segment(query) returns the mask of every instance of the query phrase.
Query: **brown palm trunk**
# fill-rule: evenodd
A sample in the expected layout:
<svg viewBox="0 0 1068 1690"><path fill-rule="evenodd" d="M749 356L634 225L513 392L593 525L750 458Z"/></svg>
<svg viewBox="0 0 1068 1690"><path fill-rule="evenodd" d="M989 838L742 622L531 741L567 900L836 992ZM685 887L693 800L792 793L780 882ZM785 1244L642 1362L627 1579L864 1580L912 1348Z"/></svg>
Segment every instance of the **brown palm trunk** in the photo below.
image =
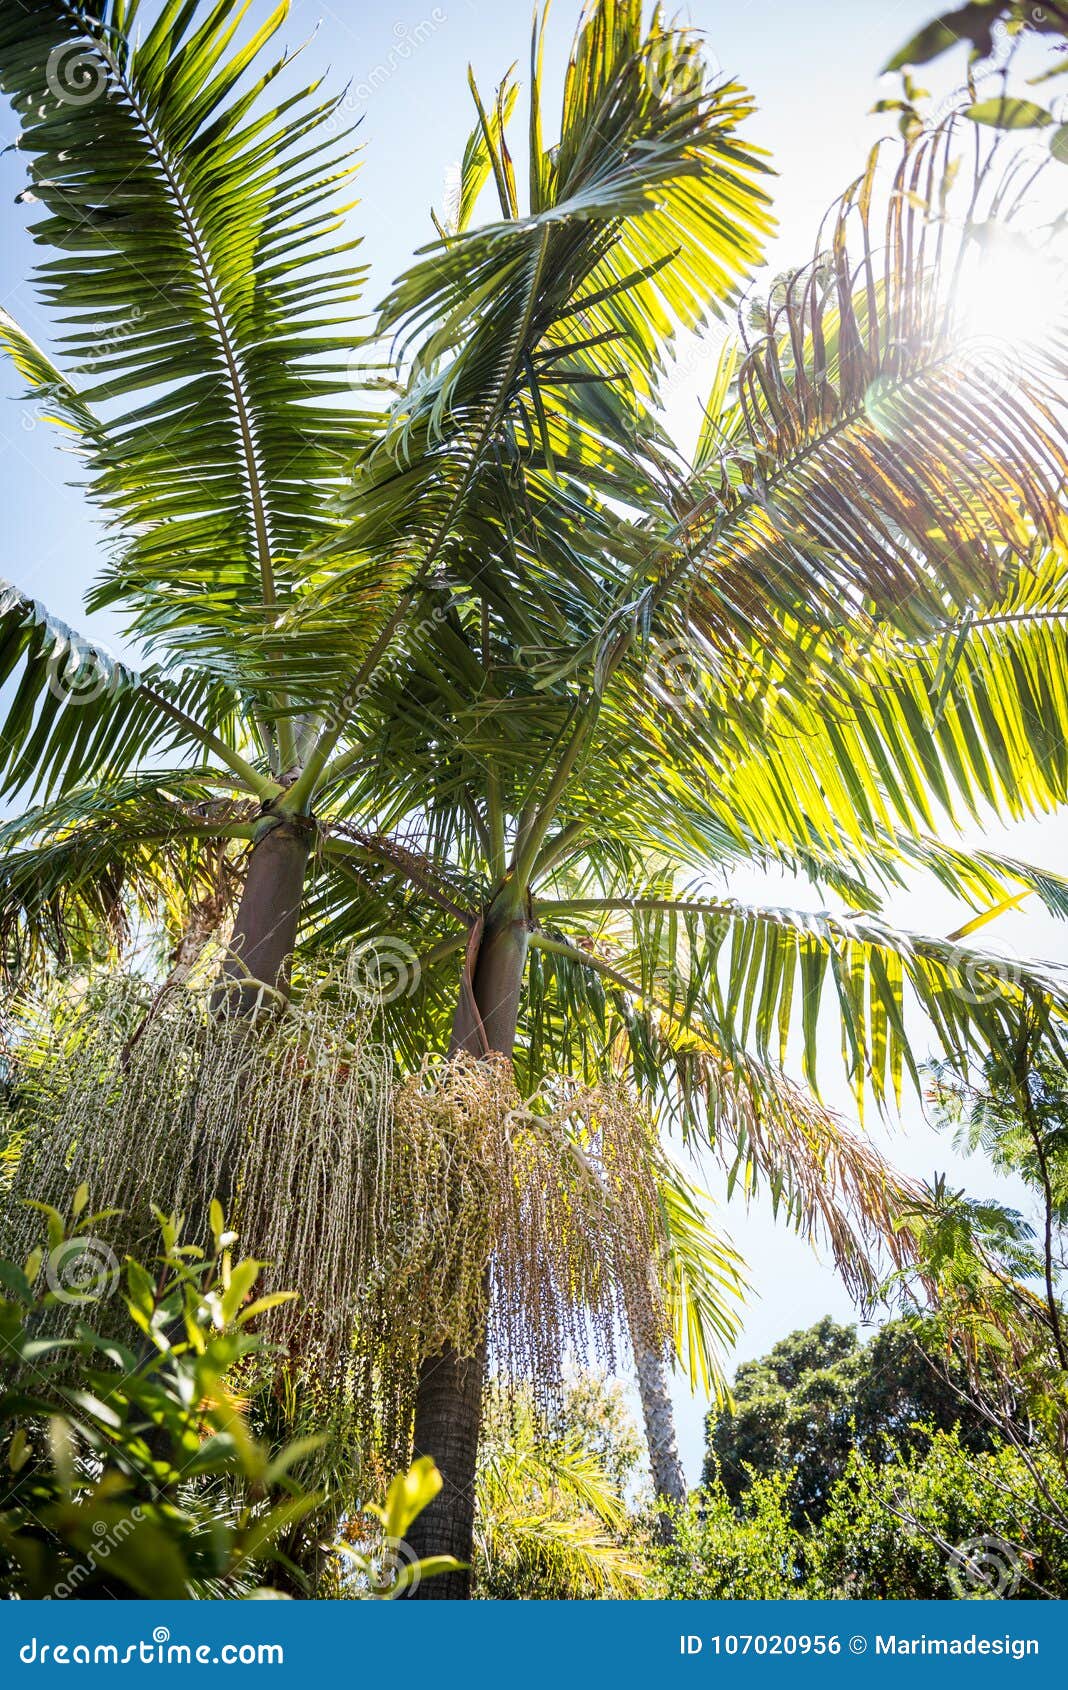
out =
<svg viewBox="0 0 1068 1690"><path fill-rule="evenodd" d="M415 1556L452 1555L469 1569L473 1548L476 1470L486 1358L485 1339L471 1357L461 1357L450 1346L423 1361L418 1382L414 1425L413 1456L430 1455L444 1478L442 1490L409 1528L408 1545ZM497 899L469 953L449 1049L481 1057L495 1053L512 1058L529 934L529 915L510 890L507 899ZM467 1599L470 1595L471 1571L443 1574L419 1583L412 1594L415 1599Z"/></svg>
<svg viewBox="0 0 1068 1690"><path fill-rule="evenodd" d="M231 940L212 998L212 1011L219 1017L247 1018L278 1001L262 987L286 993L303 898L303 890L313 826L306 818L286 816L268 816L253 845ZM220 1189L204 1194L205 1210L212 1196L218 1199L225 1214L230 1215L235 1195L237 1169L223 1166L218 1181ZM193 1217L194 1225L204 1226L203 1217Z"/></svg>
<svg viewBox="0 0 1068 1690"><path fill-rule="evenodd" d="M300 913L306 871L312 837L312 824L304 817L269 816L254 843L230 944L212 1004L218 1012L250 1014L263 1002L262 983L283 993L287 990Z"/></svg>
<svg viewBox="0 0 1068 1690"><path fill-rule="evenodd" d="M274 1000L262 990L263 984L284 995L288 990L314 826L307 817L269 816L253 845L230 944L212 999L212 1008L219 1016L250 1017L262 1007L269 1009ZM274 1571L273 1586L297 1598L314 1595L319 1563L317 1537L298 1527L283 1546L294 1564L306 1573L307 1586L281 1562ZM223 1169L223 1190L206 1196L217 1196L228 1218L235 1194L236 1169Z"/></svg>

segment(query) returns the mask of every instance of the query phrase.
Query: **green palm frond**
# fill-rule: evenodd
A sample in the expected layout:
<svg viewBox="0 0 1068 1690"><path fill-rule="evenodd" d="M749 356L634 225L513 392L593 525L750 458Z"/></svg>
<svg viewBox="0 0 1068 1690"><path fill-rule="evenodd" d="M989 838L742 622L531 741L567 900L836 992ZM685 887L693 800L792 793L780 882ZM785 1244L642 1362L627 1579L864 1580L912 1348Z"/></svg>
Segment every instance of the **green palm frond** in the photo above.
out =
<svg viewBox="0 0 1068 1690"><path fill-rule="evenodd" d="M282 3L242 45L234 44L243 13L229 4L169 4L149 14L136 0L99 0L86 7L63 0L21 0L0 18L0 84L17 108L39 216L34 238L60 253L40 266L40 290L64 329L58 345L84 404L109 420L85 442L92 490L121 526L122 544L94 601L134 607L136 630L233 679L236 630L249 655L280 597L296 585L296 558L327 527L326 499L368 431L354 407L346 367L360 274L351 264L351 240L336 240L353 167L349 137L337 127L343 98L308 89L278 92L293 55L269 52L288 12Z"/></svg>
<svg viewBox="0 0 1068 1690"><path fill-rule="evenodd" d="M246 761L237 746L249 737L233 689L207 672L186 666L174 674L155 664L139 674L49 614L45 607L0 579L0 683L19 673L0 736L0 792L7 794L26 786L48 798L74 791L93 779L120 777L148 755L164 758L180 749L195 764L208 757L223 780L264 798L276 789L267 774Z"/></svg>
<svg viewBox="0 0 1068 1690"><path fill-rule="evenodd" d="M515 95L509 83L489 115L474 90L480 123L465 155L460 222L400 279L383 305L378 332L394 338L409 380L386 435L358 474L348 504L352 522L341 539L359 569L366 555L390 555L421 580L443 559L493 593L493 580L525 563L512 556L526 534L535 555L558 511L578 513L593 487L626 481L633 498L647 492L626 462L629 444L656 431L648 410L665 343L679 326L692 327L734 288L769 225L759 157L738 135L752 103L735 84L712 85L693 38L656 20L643 32L640 3L629 0L586 10L567 71L557 142L546 146L535 50L527 206L522 210L503 127ZM492 173L501 203L501 220L472 230L468 223L478 186ZM572 569L582 586L582 558L593 557L593 588L610 560L586 546L571 520ZM528 603L539 600L537 570L526 583Z"/></svg>
<svg viewBox="0 0 1068 1690"><path fill-rule="evenodd" d="M0 957L5 975L28 974L57 961L115 952L138 921L181 928L182 914L202 896L214 877L210 866L222 842L251 838L250 807L224 801L196 776L163 771L120 780L104 789L94 787L68 793L59 802L32 808L17 818L0 823Z"/></svg>
<svg viewBox="0 0 1068 1690"><path fill-rule="evenodd" d="M742 628L759 638L772 611L839 626L849 617L926 633L948 613L988 603L1002 578L1004 552L1028 561L1037 541L1062 545L1068 529L1062 495L1068 462L1068 438L1057 396L1066 371L1065 345L1058 334L1015 357L1011 382L992 384L970 350L957 289L988 211L982 176L958 183L965 207L956 214L952 192L951 129L928 135L906 149L886 196L877 194L877 148L864 175L845 196L812 264L789 278L763 338L742 358L734 387L738 412L724 421L724 443L713 468L707 432L684 541L699 566L687 610L692 628L720 645ZM1025 185L1010 168L994 175L1000 220L1007 225ZM887 206L881 246L873 228L875 207Z"/></svg>
<svg viewBox="0 0 1068 1690"><path fill-rule="evenodd" d="M482 1451L477 1474L476 1552L484 1574L497 1588L512 1587L517 1595L533 1589L565 1599L634 1597L640 1590L645 1570L619 1537L627 1522L626 1504L598 1457L575 1435L541 1435L533 1415L518 1402L512 1411L510 1433Z"/></svg>
<svg viewBox="0 0 1068 1690"><path fill-rule="evenodd" d="M1068 701L1063 653L1068 621L1063 552L1050 549L1026 566L1006 566L1007 580L986 606L918 640L896 634L807 636L798 624L783 629L780 641L724 660L680 620L648 641L641 671L617 674L611 709L603 714L621 811L624 793L641 807L645 793L642 770L661 770L673 793L675 847L649 805L650 841L659 837L666 852L686 856L686 829L706 861L725 832L733 834L736 849L789 862L809 855L864 876L870 868L895 880L895 863L921 865L964 898L994 898L997 887L982 880L1013 873L981 853L964 855L949 840L967 818L984 826L992 810L1007 821L1045 812L1068 797L1068 751L1060 726ZM573 814L588 804L601 818L612 803L613 781L605 779L586 794L578 784L568 796Z"/></svg>
<svg viewBox="0 0 1068 1690"><path fill-rule="evenodd" d="M660 1186L666 1241L661 1276L671 1322L674 1351L694 1390L698 1386L721 1402L728 1394L721 1356L735 1343L741 1328L745 1287L744 1264L728 1239L712 1227L705 1198L672 1164Z"/></svg>
<svg viewBox="0 0 1068 1690"><path fill-rule="evenodd" d="M23 384L23 399L36 405L42 419L72 431L78 441L91 441L99 445L103 441L104 431L97 417L78 390L6 310L0 310L0 343Z"/></svg>
<svg viewBox="0 0 1068 1690"><path fill-rule="evenodd" d="M822 1004L838 1008L844 1063L860 1107L869 1088L879 1103L900 1096L905 1073L919 1086L920 1071L906 1027L907 1007L921 1010L933 1026L941 1048L960 1063L1006 1034L1025 994L1050 1001L1061 1018L1068 1014L1068 974L1058 964L1012 959L955 940L904 932L871 915L842 915L763 907L730 900L638 896L632 899L578 899L543 908L544 919L585 916L591 952L607 942L613 966L632 979L641 997L685 1021L696 1013L706 1016L729 1052L751 1045L762 1061L785 1062L795 1038L806 1077L816 1084Z"/></svg>

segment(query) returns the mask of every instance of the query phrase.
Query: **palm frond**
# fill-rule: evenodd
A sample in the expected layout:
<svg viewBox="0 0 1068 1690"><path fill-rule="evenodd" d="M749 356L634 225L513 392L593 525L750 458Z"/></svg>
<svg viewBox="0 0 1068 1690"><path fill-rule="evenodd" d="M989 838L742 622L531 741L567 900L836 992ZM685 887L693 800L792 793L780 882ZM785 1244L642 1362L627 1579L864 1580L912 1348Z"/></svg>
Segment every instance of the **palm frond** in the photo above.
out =
<svg viewBox="0 0 1068 1690"><path fill-rule="evenodd" d="M864 174L844 196L811 264L787 278L764 335L742 358L730 400L721 382L721 442L713 449L709 422L683 533L693 587L687 606L692 628L719 647L766 633L771 616L801 615L805 624L881 623L924 634L952 612L986 604L999 587L1005 553L1027 561L1040 543L1063 544L1067 532L1063 490L1068 464L1068 434L1057 396L1065 375L1065 344L1057 334L1013 357L1013 368L993 380L963 321L959 278L974 263L990 198L996 194L999 222L1008 226L1026 183L1022 172L982 169L955 185L951 129L924 136L906 149L886 194L878 191L876 148ZM885 205L885 226L876 231L877 207Z"/></svg>
<svg viewBox="0 0 1068 1690"><path fill-rule="evenodd" d="M351 266L351 240L336 240L353 165L349 138L337 128L343 96L320 96L317 85L280 93L292 54L268 52L288 13L283 2L243 44L234 46L242 15L229 4L168 5L149 14L137 0L21 0L0 18L0 82L22 121L20 147L30 166L37 241L59 251L39 269L41 292L62 326L60 355L77 379L81 402L109 420L86 444L92 489L119 524L123 542L94 601L135 607L135 629L232 679L241 656L235 629L250 655L278 600L297 585L296 558L327 527L326 500L367 431L354 407L346 366L361 272Z"/></svg>
<svg viewBox="0 0 1068 1690"><path fill-rule="evenodd" d="M618 1536L628 1520L625 1502L600 1461L576 1436L544 1436L532 1417L516 1404L509 1433L482 1453L477 1474L476 1552L486 1576L498 1590L508 1586L518 1595L533 1588L562 1598L623 1598L637 1594L645 1572Z"/></svg>
<svg viewBox="0 0 1068 1690"><path fill-rule="evenodd" d="M221 843L251 838L250 809L219 798L195 776L162 771L125 779L105 789L93 787L66 794L62 801L29 809L22 816L0 823L0 963L6 976L26 974L68 960L116 953L138 924L172 929L181 927L183 913L213 887L216 876L214 865Z"/></svg>
<svg viewBox="0 0 1068 1690"><path fill-rule="evenodd" d="M752 1045L761 1060L784 1063L795 1037L807 1080L816 1085L822 1004L836 1006L841 1028L843 1060L861 1108L868 1088L880 1103L900 1095L905 1072L919 1088L921 1071L905 1026L908 1000L928 1018L941 1049L959 1064L1005 1035L1026 995L1051 1002L1058 1017L1068 1016L1068 973L1058 964L1007 958L975 946L896 929L873 915L844 915L771 908L729 900L638 896L633 899L580 899L558 906L556 914L590 919L586 940L593 954L607 941L613 966L635 981L639 995L686 1022L694 1014L706 1016L730 1052Z"/></svg>
<svg viewBox="0 0 1068 1690"><path fill-rule="evenodd" d="M625 444L656 431L647 411L665 343L678 326L692 327L735 287L768 225L759 155L738 136L752 103L738 86L711 84L693 37L658 21L643 32L640 4L629 0L586 9L566 75L558 142L546 147L535 58L527 209L522 212L503 128L515 94L506 83L490 116L475 91L480 123L465 155L462 220L401 278L383 304L379 332L393 336L410 376L384 439L369 456L347 501L351 522L340 541L359 573L367 556L392 556L405 574L423 580L439 562L470 577L488 594L515 560L517 535L549 536L553 506L580 511L592 487L623 479L636 490ZM477 188L492 172L501 201L502 219L473 230L467 223ZM573 574L581 587L581 536L572 522ZM524 596L531 610L541 599L536 569Z"/></svg>
<svg viewBox="0 0 1068 1690"><path fill-rule="evenodd" d="M698 1386L721 1401L728 1394L721 1356L735 1341L741 1328L745 1284L744 1264L728 1239L712 1227L704 1195L691 1185L672 1163L660 1185L666 1244L662 1266L662 1280L671 1321L674 1351L694 1390Z"/></svg>
<svg viewBox="0 0 1068 1690"><path fill-rule="evenodd" d="M0 579L0 683L8 680L21 669L0 734L0 792L11 793L26 785L45 797L58 797L91 781L121 777L148 756L166 757L180 748L195 764L211 756L225 778L262 797L274 789L269 777L246 761L236 746L249 736L233 690L209 673L190 667L173 674L154 664L139 674L73 630L11 584Z"/></svg>
<svg viewBox="0 0 1068 1690"><path fill-rule="evenodd" d="M534 936L523 1023L527 1044L516 1054L520 1074L550 1066L624 1076L645 1100L693 1141L710 1145L727 1170L729 1187L748 1198L765 1191L777 1216L828 1247L847 1286L858 1296L869 1297L878 1283L874 1263L882 1252L894 1264L911 1260L911 1237L901 1225L902 1211L916 1195L867 1139L853 1132L810 1091L734 1042L729 1022L721 1031L707 1002L695 995L689 1005L642 991L639 968L631 979L587 939L573 945L543 935Z"/></svg>

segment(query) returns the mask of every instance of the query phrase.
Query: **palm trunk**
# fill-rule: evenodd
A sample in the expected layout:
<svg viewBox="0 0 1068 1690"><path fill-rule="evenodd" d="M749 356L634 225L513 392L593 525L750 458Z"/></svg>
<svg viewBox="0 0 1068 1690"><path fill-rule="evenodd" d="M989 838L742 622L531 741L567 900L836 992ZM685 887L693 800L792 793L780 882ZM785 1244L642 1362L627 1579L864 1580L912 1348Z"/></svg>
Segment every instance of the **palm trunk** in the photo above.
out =
<svg viewBox="0 0 1068 1690"><path fill-rule="evenodd" d="M218 1012L252 1014L263 1000L262 983L283 993L288 989L291 960L295 944L312 835L311 824L303 817L269 816L254 843L229 949L212 1005Z"/></svg>
<svg viewBox="0 0 1068 1690"><path fill-rule="evenodd" d="M461 1357L449 1346L436 1355L425 1358L420 1368L414 1420L413 1457L428 1455L433 1458L444 1480L440 1493L413 1523L407 1539L415 1556L452 1555L469 1568L473 1549L476 1468L486 1361L485 1339L470 1357ZM507 900L498 899L487 917L474 954L469 955L453 1025L450 1052L483 1056L496 1053L512 1058L529 934L529 916L510 891ZM414 1599L467 1599L470 1595L470 1570L440 1575L416 1585Z"/></svg>
<svg viewBox="0 0 1068 1690"><path fill-rule="evenodd" d="M212 998L212 1012L221 1017L251 1017L264 1003L263 985L283 994L287 991L301 908L305 875L312 835L309 821L300 817L268 816L254 843L230 943ZM218 1182L220 1189L204 1194L205 1212L211 1197L217 1198L228 1216L235 1196L236 1169L223 1166Z"/></svg>
<svg viewBox="0 0 1068 1690"><path fill-rule="evenodd" d="M220 1016L250 1017L265 1004L264 985L284 994L288 991L313 830L306 817L269 816L253 845L230 944L211 1003ZM289 1556L306 1573L313 1597L319 1568L318 1536L298 1527L284 1546ZM306 1597L310 1590L280 1562L274 1574L273 1585L296 1598ZM212 1194L218 1197L228 1218L233 1200L236 1169L224 1171L222 1191Z"/></svg>
<svg viewBox="0 0 1068 1690"><path fill-rule="evenodd" d="M666 1366L662 1355L652 1350L635 1348L635 1363L656 1501L668 1505L657 1512L657 1535L662 1544L672 1543L675 1535L674 1523L670 1508L684 1505L687 1494L686 1481L679 1457Z"/></svg>

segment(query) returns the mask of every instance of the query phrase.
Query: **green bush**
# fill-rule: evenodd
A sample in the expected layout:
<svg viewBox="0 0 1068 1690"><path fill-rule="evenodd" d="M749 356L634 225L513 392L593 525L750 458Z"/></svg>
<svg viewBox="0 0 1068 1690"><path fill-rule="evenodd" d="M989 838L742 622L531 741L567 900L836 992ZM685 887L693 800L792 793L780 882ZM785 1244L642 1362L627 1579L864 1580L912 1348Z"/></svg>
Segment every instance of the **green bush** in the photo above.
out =
<svg viewBox="0 0 1068 1690"><path fill-rule="evenodd" d="M660 1553L664 1595L674 1599L770 1599L800 1597L812 1594L805 1586L805 1564L808 1541L791 1520L791 1474L755 1476L736 1508L721 1483L697 1492L686 1508L676 1515L676 1542Z"/></svg>
<svg viewBox="0 0 1068 1690"><path fill-rule="evenodd" d="M978 1453L965 1448L957 1432L936 1434L928 1453L892 1467L875 1468L856 1455L835 1490L815 1543L818 1575L824 1594L862 1599L991 1597L1062 1598L1068 1595L1068 1545L1055 1515L1068 1504L1068 1484L1058 1462L1045 1450L1021 1452L1009 1446Z"/></svg>
<svg viewBox="0 0 1068 1690"><path fill-rule="evenodd" d="M663 1593L672 1598L987 1599L1001 1597L1062 1599L1068 1596L1068 1542L1058 1524L1068 1503L1068 1480L1052 1453L1040 1450L1022 1452L1010 1446L983 1452L968 1449L956 1430L930 1432L925 1447L893 1463L878 1463L856 1450L831 1490L819 1524L797 1526L791 1473L754 1474L736 1503L721 1483L700 1490L677 1518L677 1540L659 1559Z"/></svg>
<svg viewBox="0 0 1068 1690"><path fill-rule="evenodd" d="M220 1205L211 1204L212 1246L208 1252L180 1241L180 1221L157 1212L162 1249L150 1268L128 1257L124 1271L94 1229L111 1216L87 1214L88 1192L81 1187L68 1218L41 1204L48 1240L22 1265L0 1259L0 1596L26 1598L167 1598L310 1594L307 1577L288 1556L324 1498L296 1477L321 1440L309 1437L273 1446L251 1435L241 1397L270 1379L268 1346L254 1328L258 1317L292 1293L254 1298L260 1262L232 1259L236 1235L226 1230ZM366 1543L322 1545L340 1571L345 1595L376 1598L398 1596L418 1580L457 1565L449 1557L415 1563L401 1540L409 1524L442 1485L436 1467L426 1458L391 1483L384 1507L366 1504Z"/></svg>
<svg viewBox="0 0 1068 1690"><path fill-rule="evenodd" d="M178 1219L158 1214L162 1251L150 1268L129 1258L123 1270L93 1229L109 1217L87 1214L87 1192L82 1187L68 1219L44 1207L48 1241L22 1265L0 1260L0 1592L25 1597L180 1597L258 1593L271 1563L285 1562L278 1542L318 1505L318 1496L302 1490L289 1471L304 1452L300 1444L272 1452L252 1437L234 1392L236 1379L250 1377L266 1347L251 1325L274 1299L251 1300L261 1263L232 1258L233 1234L226 1232L218 1205L212 1205L214 1235L210 1252L180 1241Z"/></svg>

